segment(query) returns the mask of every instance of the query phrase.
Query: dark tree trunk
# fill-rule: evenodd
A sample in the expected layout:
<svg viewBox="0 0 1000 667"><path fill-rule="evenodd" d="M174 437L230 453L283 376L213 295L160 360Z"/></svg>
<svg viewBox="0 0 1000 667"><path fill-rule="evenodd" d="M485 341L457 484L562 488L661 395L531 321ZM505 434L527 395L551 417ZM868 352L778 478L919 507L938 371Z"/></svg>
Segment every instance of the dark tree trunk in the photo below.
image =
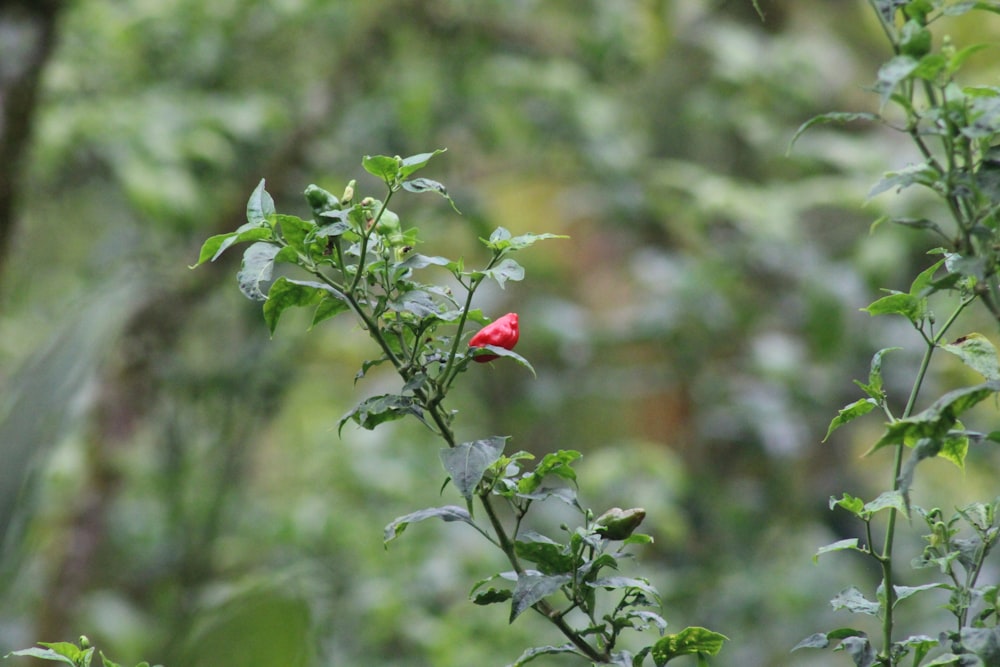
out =
<svg viewBox="0 0 1000 667"><path fill-rule="evenodd" d="M54 49L58 16L65 5L61 0L0 0L0 74L0 276L3 275L15 228L17 203L38 97L39 84L45 65Z"/></svg>

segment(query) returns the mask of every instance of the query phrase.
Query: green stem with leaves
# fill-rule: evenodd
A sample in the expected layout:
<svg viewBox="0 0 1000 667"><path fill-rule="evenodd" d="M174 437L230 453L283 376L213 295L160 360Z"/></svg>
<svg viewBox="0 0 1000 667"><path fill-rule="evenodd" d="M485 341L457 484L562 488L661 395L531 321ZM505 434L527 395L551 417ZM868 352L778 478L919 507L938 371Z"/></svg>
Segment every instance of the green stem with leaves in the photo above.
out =
<svg viewBox="0 0 1000 667"><path fill-rule="evenodd" d="M876 556L881 568L885 599L883 613L883 654L879 657L883 664L888 666L893 664L889 652L893 642L895 595L893 565L898 510L891 508L889 512L882 552ZM921 328L917 328L927 344L915 379L900 419L906 419L912 416L932 358L937 346L965 308L975 300L976 296L969 296L961 301L937 332L926 335ZM905 445L901 443L895 446L894 460L892 470L892 490L897 493L900 489L900 480L903 464Z"/></svg>
<svg viewBox="0 0 1000 667"><path fill-rule="evenodd" d="M496 436L460 443L452 424L454 414L443 407L458 375L469 369L473 356L462 347L470 319L502 332L510 325L508 336L488 345L492 358L507 357L534 371L529 362L512 350L518 338L516 313L492 323L471 307L478 289L489 278L501 285L523 279L523 268L507 255L545 239L564 238L553 234L512 234L499 226L484 242L491 254L483 270L465 271L464 262L413 253L417 230L402 228L398 217L386 207L396 191L435 192L451 201L443 185L427 178L409 178L441 150L408 157L366 156L361 165L384 182L389 191L382 202L366 197L354 202L354 180L348 186L342 201L315 184L304 192L315 216L312 221L277 213L262 180L247 204L247 223L232 233L214 236L203 243L198 264L215 259L234 243L251 241L238 277L241 289L248 298L263 301L264 318L273 333L282 311L293 306L314 307L313 323L349 311L374 341L382 356L363 362L360 377L375 365L388 361L403 382L399 392L374 396L358 404L339 424L352 420L367 430L408 415L416 417L447 445L439 454L449 480L466 501L466 507L451 505L417 510L386 525L385 542L395 539L409 523L432 517L467 523L503 553L515 576L513 589L476 591L486 582L511 579L507 572L484 579L473 588L474 602L484 604L511 601L511 621L529 608L545 618L568 640L567 644L528 649L516 665L547 653L571 653L597 664L641 664L650 654L659 665L680 654L716 655L726 638L703 628L687 628L674 635L665 635L636 654L613 650L622 631L667 626L654 611L632 609L659 605L659 594L646 580L614 576L601 589L620 591L620 602L598 620L595 604L600 571L616 568L625 551L609 551L610 543L648 544L652 537L633 532L646 515L642 508L608 510L597 520L577 502L573 463L581 454L573 449L547 453L530 469L525 462L536 458L525 451L504 455L507 437ZM585 517L582 527L569 531L566 545L537 534L520 534L522 521L532 504L554 497L569 503ZM450 286L426 284L411 276L427 266L445 267L465 290L464 298L455 299ZM294 264L315 279L305 281L283 276L271 282L275 262ZM574 610L586 616L578 629L570 620ZM561 593L569 603L560 609L550 600ZM474 520L474 507L485 515L486 521ZM542 486L549 479L562 479L555 487ZM266 298L260 285L270 281Z"/></svg>

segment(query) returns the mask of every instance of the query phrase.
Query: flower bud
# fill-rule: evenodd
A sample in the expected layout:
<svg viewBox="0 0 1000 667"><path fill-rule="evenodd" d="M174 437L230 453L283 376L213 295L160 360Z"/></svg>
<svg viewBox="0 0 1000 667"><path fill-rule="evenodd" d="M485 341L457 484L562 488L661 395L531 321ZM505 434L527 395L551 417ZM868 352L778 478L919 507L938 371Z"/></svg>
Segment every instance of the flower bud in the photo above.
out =
<svg viewBox="0 0 1000 667"><path fill-rule="evenodd" d="M356 181L352 179L346 187L342 197L341 198L341 203L346 204L350 203L353 199Z"/></svg>

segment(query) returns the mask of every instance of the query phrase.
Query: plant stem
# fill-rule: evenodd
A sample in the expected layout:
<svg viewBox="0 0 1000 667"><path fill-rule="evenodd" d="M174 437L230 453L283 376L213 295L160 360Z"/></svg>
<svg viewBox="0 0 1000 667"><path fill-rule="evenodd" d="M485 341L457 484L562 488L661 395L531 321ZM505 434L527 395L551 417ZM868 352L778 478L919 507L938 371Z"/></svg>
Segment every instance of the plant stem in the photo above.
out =
<svg viewBox="0 0 1000 667"><path fill-rule="evenodd" d="M883 620L883 649L885 653L882 658L883 665L891 665L890 649L892 644L892 636L894 621L895 592L893 586L893 548L898 511L890 508L882 554L877 557L882 570L885 605ZM942 339L961 313L977 297L971 296L962 300L937 332L929 338L925 337L927 344L916 377L901 418L906 419L912 415L932 357L937 345ZM894 460L892 490L898 492L900 484L899 480L902 468L905 444L897 444Z"/></svg>
<svg viewBox="0 0 1000 667"><path fill-rule="evenodd" d="M385 199L382 203L377 215L367 227L361 230L362 237L357 270L350 286L349 293L353 293L357 288L364 270L368 246L368 242L372 232L375 228L386 210L389 202L395 191L390 185Z"/></svg>
<svg viewBox="0 0 1000 667"><path fill-rule="evenodd" d="M346 288L313 266L309 268L314 275L341 294L404 381L408 381L413 377L418 342L409 358L395 354L385 337L385 332L379 326L375 315L364 308L366 298L358 293L364 271L370 234L387 208L387 204L395 190L391 187L378 213L367 229L363 229L357 271ZM429 392L421 387L414 389L413 394L436 428L436 433L452 448L458 444L449 419L441 404L457 372L455 360L458 355L462 335L475 292L482 281L482 277L472 277L467 288L467 293L445 368L431 385L433 389ZM513 569L520 576L526 573L517 554L514 539L505 527L493 502L492 489L484 489L477 495L493 530L494 537L476 525L478 532L502 551ZM562 633L584 657L595 663L607 664L611 661L610 654L593 646L564 619L565 615L544 599L531 606ZM493 268L503 253L495 253L483 271ZM340 268L346 282L342 255L338 244L337 250Z"/></svg>
<svg viewBox="0 0 1000 667"><path fill-rule="evenodd" d="M893 48L894 53L899 54L899 47L895 38L894 32L883 16L881 11L878 6L876 0L869 0L869 3L879 20L879 23Z"/></svg>
<svg viewBox="0 0 1000 667"><path fill-rule="evenodd" d="M442 393L447 391L457 374L454 368L454 362L457 355L462 336L474 295L482 281L481 277L471 277L468 285L466 298L448 357L448 361L446 367L439 377L439 389ZM487 271L493 268L503 253L495 253L483 271Z"/></svg>

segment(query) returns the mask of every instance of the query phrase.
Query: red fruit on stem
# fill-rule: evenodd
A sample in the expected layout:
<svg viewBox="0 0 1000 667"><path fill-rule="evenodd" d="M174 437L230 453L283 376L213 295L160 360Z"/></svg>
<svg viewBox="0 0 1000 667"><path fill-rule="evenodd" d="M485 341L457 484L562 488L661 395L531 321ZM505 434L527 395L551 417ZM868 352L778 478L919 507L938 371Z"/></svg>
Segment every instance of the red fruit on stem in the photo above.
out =
<svg viewBox="0 0 1000 667"><path fill-rule="evenodd" d="M511 351L519 340L519 330L518 315L514 313L508 313L478 331L469 341L469 348L477 348L491 345ZM497 354L484 354L473 357L475 361L483 363L499 358Z"/></svg>

